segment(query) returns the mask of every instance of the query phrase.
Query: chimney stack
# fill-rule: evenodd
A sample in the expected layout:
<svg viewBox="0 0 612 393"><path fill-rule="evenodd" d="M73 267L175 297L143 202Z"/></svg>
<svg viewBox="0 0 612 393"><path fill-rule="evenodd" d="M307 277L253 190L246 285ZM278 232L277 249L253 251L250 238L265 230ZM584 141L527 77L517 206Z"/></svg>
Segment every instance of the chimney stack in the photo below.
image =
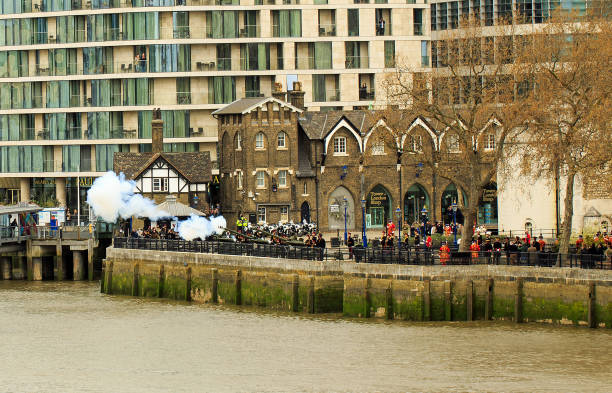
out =
<svg viewBox="0 0 612 393"><path fill-rule="evenodd" d="M305 109L304 100L304 96L305 94L303 90L302 92L302 86L301 82L297 81L296 81L294 82L293 83L293 90L288 93L290 98L290 101L291 105L303 110Z"/></svg>
<svg viewBox="0 0 612 393"><path fill-rule="evenodd" d="M159 108L153 110L152 131L152 153L163 153L163 120L161 120L161 112Z"/></svg>
<svg viewBox="0 0 612 393"><path fill-rule="evenodd" d="M282 91L282 84L277 82L274 85L274 90L272 94L272 98L273 97L284 102L286 102L286 93Z"/></svg>

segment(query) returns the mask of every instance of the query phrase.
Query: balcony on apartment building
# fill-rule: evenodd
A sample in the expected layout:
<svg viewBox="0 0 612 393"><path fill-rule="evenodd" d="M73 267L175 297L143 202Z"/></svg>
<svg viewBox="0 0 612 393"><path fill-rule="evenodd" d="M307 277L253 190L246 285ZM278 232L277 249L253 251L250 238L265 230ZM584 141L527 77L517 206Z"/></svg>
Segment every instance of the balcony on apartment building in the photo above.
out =
<svg viewBox="0 0 612 393"><path fill-rule="evenodd" d="M371 101L375 99L374 78L374 74L359 74L359 101Z"/></svg>
<svg viewBox="0 0 612 393"><path fill-rule="evenodd" d="M320 37L325 37L336 36L336 11L332 9L332 10L327 9L325 10L318 10L318 29Z"/></svg>

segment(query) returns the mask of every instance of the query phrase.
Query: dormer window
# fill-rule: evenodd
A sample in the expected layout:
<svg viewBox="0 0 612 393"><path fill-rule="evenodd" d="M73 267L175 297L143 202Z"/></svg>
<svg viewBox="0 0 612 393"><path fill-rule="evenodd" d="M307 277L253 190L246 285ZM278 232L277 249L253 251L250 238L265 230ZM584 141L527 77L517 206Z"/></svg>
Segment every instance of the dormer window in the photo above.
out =
<svg viewBox="0 0 612 393"><path fill-rule="evenodd" d="M495 134L491 133L484 136L484 149L487 150L494 150L495 148Z"/></svg>
<svg viewBox="0 0 612 393"><path fill-rule="evenodd" d="M255 148L258 149L264 149L264 134L260 132L261 133L256 134L255 141Z"/></svg>
<svg viewBox="0 0 612 393"><path fill-rule="evenodd" d="M340 154L338 155L346 154L347 150L346 149L346 137L335 137L334 140L334 154Z"/></svg>
<svg viewBox="0 0 612 393"><path fill-rule="evenodd" d="M414 135L416 136L411 136L410 140L411 142L411 149L413 152L417 152L419 153L423 151L422 136L418 135Z"/></svg>

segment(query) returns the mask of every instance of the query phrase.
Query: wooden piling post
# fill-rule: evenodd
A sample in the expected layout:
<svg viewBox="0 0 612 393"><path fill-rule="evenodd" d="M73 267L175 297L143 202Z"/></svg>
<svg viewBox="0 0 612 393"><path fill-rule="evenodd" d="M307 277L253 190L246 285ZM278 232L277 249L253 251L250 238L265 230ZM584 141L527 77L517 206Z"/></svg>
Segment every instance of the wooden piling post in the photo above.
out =
<svg viewBox="0 0 612 393"><path fill-rule="evenodd" d="M237 270L236 272L235 281L235 303L236 305L240 305L242 304L241 297L241 282L242 274L241 270Z"/></svg>
<svg viewBox="0 0 612 393"><path fill-rule="evenodd" d="M135 263L133 267L132 289L132 296L138 296L139 294L139 290L138 286L139 282L139 264Z"/></svg>
<svg viewBox="0 0 612 393"><path fill-rule="evenodd" d="M158 287L157 296L158 298L162 298L164 293L164 273L165 269L163 264L159 266L158 283Z"/></svg>
<svg viewBox="0 0 612 393"><path fill-rule="evenodd" d="M192 271L191 267L187 267L185 273L186 280L185 295L185 300L187 301L191 301L191 296L192 276Z"/></svg>
<svg viewBox="0 0 612 393"><path fill-rule="evenodd" d="M299 275L297 274L293 274L292 277L292 300L291 311L295 312L299 311Z"/></svg>
<svg viewBox="0 0 612 393"><path fill-rule="evenodd" d="M308 313L314 314L315 312L315 300L314 277L309 275L308 280L309 280L308 285L308 296L307 307Z"/></svg>
<svg viewBox="0 0 612 393"><path fill-rule="evenodd" d="M211 270L212 279L211 298L211 302L214 303L218 303L218 269L214 268L212 269Z"/></svg>
<svg viewBox="0 0 612 393"><path fill-rule="evenodd" d="M371 314L371 298L370 294L371 284L371 279L368 273L368 275L365 280L364 293L364 310L363 314L364 318L370 318Z"/></svg>
<svg viewBox="0 0 612 393"><path fill-rule="evenodd" d="M517 323L523 323L523 277L517 277L516 282L515 306L514 311L514 321Z"/></svg>
<svg viewBox="0 0 612 393"><path fill-rule="evenodd" d="M588 324L589 328L596 328L598 324L596 310L596 288L595 283L589 283L588 296L587 304L588 310Z"/></svg>
<svg viewBox="0 0 612 393"><path fill-rule="evenodd" d="M492 279L487 279L487 291L485 307L485 320L490 320L492 319L493 309L493 300L494 280Z"/></svg>
<svg viewBox="0 0 612 393"><path fill-rule="evenodd" d="M423 283L423 303L422 320L425 321L430 321L431 319L431 293L430 295L431 284L430 280L425 280Z"/></svg>
<svg viewBox="0 0 612 393"><path fill-rule="evenodd" d="M469 321L473 321L473 282L474 281L470 280L467 282L466 293L466 320Z"/></svg>

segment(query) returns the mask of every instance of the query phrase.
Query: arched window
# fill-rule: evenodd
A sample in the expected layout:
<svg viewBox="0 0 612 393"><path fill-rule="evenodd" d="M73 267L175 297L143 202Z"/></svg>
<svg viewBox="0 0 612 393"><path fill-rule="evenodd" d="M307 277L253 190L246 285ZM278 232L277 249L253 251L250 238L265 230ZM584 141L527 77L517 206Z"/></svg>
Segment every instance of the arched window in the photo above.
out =
<svg viewBox="0 0 612 393"><path fill-rule="evenodd" d="M277 138L277 148L280 149L286 148L286 140L287 134L283 131L282 131L278 133Z"/></svg>
<svg viewBox="0 0 612 393"><path fill-rule="evenodd" d="M255 148L258 149L264 149L264 135L261 131L260 133L256 134L255 141Z"/></svg>
<svg viewBox="0 0 612 393"><path fill-rule="evenodd" d="M241 146L242 142L241 139L241 135L242 134L238 133L236 135L236 150L241 150Z"/></svg>

